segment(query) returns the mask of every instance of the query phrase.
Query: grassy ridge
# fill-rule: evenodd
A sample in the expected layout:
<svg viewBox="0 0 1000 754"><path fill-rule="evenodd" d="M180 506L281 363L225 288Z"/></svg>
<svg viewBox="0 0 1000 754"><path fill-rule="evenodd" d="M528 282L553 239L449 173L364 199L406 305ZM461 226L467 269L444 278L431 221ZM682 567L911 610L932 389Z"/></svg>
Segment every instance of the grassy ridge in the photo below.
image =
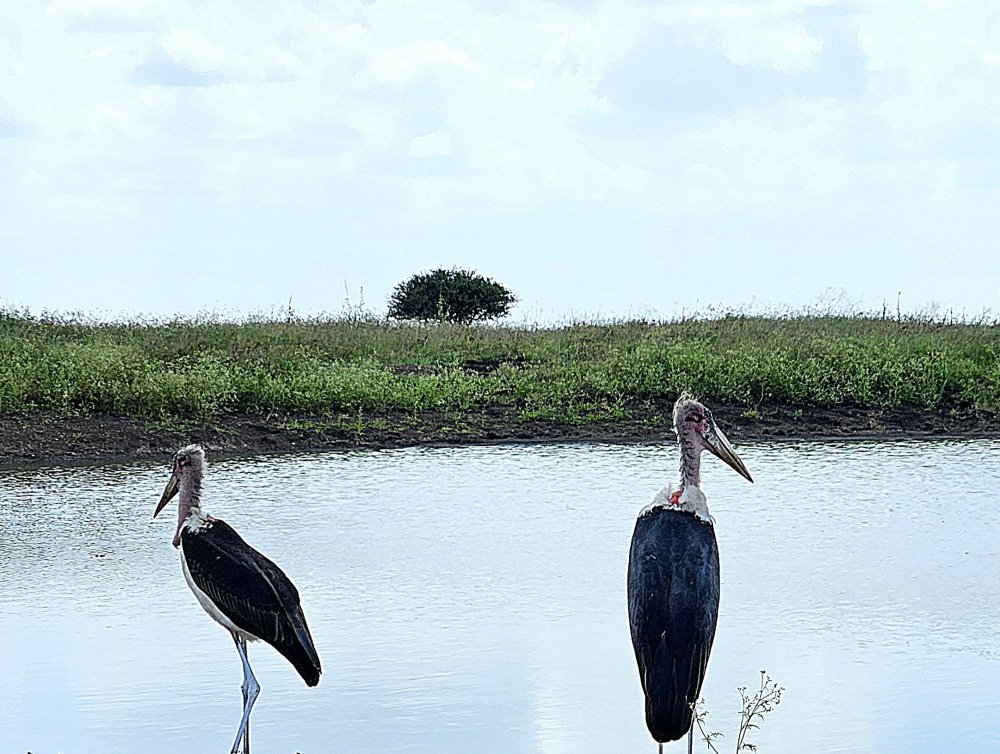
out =
<svg viewBox="0 0 1000 754"><path fill-rule="evenodd" d="M213 320L100 324L66 318L34 318L18 312L0 312L0 413L29 410L122 415L153 420L170 417L202 419L225 413L336 413L384 410L466 412L493 406L513 407L524 418L582 422L625 417L634 405L671 400L685 388L710 401L753 405L765 403L886 408L909 404L932 408L1000 408L1000 328L991 323L946 324L929 320L832 317L767 318L738 316L666 323L616 322L543 328L396 324L371 318L227 322Z"/></svg>

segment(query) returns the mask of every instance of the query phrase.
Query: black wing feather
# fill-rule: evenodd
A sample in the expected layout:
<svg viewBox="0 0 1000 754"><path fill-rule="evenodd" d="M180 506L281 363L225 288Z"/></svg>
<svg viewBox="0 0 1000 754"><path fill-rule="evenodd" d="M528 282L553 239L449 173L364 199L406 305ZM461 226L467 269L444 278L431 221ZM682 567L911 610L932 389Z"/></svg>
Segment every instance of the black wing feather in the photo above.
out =
<svg viewBox="0 0 1000 754"><path fill-rule="evenodd" d="M631 545L628 572L629 617L632 640L646 702L647 727L655 740L662 742L677 740L686 734L692 723L691 704L699 698L717 623L720 590L718 550L713 526L699 520L691 513L655 508L637 519Z"/></svg>
<svg viewBox="0 0 1000 754"><path fill-rule="evenodd" d="M223 521L216 518L208 527L199 531L183 530L182 535L183 553L193 581L237 627L270 644L292 663L308 686L315 686L319 680L321 665L299 601L299 594L293 583L275 563L246 543L234 529Z"/></svg>

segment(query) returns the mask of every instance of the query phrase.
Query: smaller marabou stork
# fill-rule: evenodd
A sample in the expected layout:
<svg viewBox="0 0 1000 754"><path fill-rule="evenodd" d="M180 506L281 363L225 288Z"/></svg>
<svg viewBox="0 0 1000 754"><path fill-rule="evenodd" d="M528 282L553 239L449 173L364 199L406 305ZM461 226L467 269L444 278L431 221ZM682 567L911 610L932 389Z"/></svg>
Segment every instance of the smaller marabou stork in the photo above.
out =
<svg viewBox="0 0 1000 754"><path fill-rule="evenodd" d="M249 716L260 689L248 662L247 641L261 640L271 645L293 665L308 686L317 686L321 672L321 665L301 607L296 587L278 566L245 542L230 525L203 512L200 504L205 464L203 449L197 445L190 445L177 451L173 459L172 475L153 514L154 519L174 496L178 496L178 522L172 545L180 548L182 569L188 585L205 611L231 634L242 662L244 674L242 689L244 703L242 717L231 752L237 754L242 740L244 754L250 753Z"/></svg>
<svg viewBox="0 0 1000 754"><path fill-rule="evenodd" d="M663 489L637 518L630 549L627 580L630 631L645 700L646 727L663 752L663 743L688 735L688 753L693 747L693 704L698 701L716 629L720 592L719 553L712 519L700 486L700 460L703 449L713 453L750 482L754 480L714 420L710 411L687 393L675 402L673 420L680 448L680 485Z"/></svg>

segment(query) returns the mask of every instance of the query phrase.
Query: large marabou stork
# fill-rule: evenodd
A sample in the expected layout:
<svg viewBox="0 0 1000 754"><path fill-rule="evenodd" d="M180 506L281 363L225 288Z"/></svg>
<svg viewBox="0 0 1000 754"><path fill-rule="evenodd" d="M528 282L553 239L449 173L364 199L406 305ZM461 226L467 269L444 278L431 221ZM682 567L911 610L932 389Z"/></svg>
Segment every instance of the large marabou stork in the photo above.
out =
<svg viewBox="0 0 1000 754"><path fill-rule="evenodd" d="M663 753L663 743L680 739L687 732L689 754L693 746L693 705L699 697L716 628L720 593L719 555L712 518L700 486L700 459L703 449L715 454L750 482L754 480L714 420L710 411L689 394L683 394L674 405L673 421L680 448L680 485L662 490L638 516L631 543L627 579L630 631L645 699L646 726Z"/></svg>
<svg viewBox="0 0 1000 754"><path fill-rule="evenodd" d="M231 633L243 665L244 679L241 688L244 702L242 717L231 752L237 754L242 739L244 754L250 753L249 716L260 689L247 658L247 641L261 640L271 645L293 665L308 686L317 686L321 672L321 665L301 607L296 587L279 567L244 541L230 525L203 512L200 504L205 464L203 449L197 445L190 445L177 451L173 459L172 474L153 514L155 518L174 496L178 494L178 522L172 545L180 548L183 573L188 585L205 611Z"/></svg>

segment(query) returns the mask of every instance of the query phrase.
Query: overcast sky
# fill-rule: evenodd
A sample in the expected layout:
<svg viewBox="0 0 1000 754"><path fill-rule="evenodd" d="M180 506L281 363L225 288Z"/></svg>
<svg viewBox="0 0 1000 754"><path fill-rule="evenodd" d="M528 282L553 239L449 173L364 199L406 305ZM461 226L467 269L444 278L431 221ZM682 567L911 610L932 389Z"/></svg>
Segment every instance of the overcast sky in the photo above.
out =
<svg viewBox="0 0 1000 754"><path fill-rule="evenodd" d="M1000 10L983 2L673 2L387 2L244 2L168 0L3 0L0 11L0 305L100 313L243 313L293 307L301 313L338 312L346 299L380 313L393 286L415 272L438 267L470 267L505 284L521 297L514 320L675 314L710 307L799 307L833 299L875 310L901 293L903 309L1000 310Z"/></svg>

